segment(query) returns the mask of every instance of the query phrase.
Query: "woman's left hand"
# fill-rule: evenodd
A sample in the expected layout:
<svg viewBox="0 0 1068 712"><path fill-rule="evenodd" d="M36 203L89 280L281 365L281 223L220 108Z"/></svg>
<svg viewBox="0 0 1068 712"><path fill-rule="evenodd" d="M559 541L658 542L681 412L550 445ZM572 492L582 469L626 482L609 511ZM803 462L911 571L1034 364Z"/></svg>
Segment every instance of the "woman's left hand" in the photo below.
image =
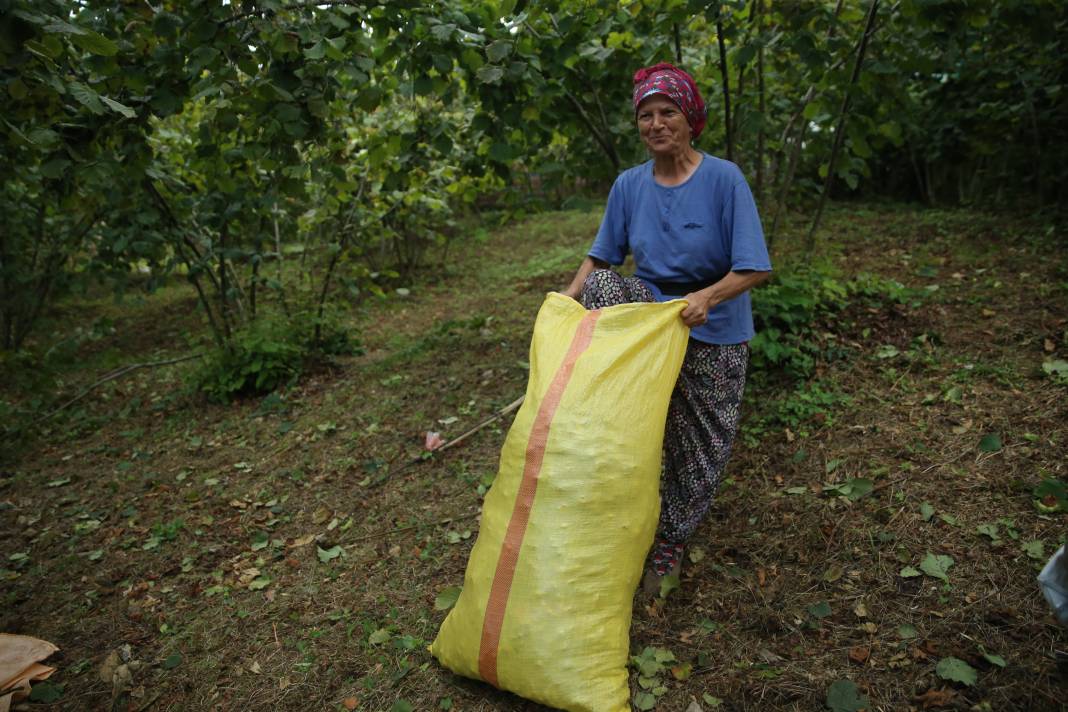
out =
<svg viewBox="0 0 1068 712"><path fill-rule="evenodd" d="M692 328L701 326L706 323L709 310L713 306L711 297L705 293L706 289L701 291L688 294L684 298L687 302L687 307L681 312L681 317L686 326Z"/></svg>

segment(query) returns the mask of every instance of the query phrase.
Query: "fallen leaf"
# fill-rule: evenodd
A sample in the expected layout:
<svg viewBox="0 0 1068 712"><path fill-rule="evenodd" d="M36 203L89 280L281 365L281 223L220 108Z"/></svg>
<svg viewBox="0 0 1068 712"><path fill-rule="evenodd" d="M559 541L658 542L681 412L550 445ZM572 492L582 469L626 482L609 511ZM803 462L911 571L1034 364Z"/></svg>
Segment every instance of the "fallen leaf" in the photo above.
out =
<svg viewBox="0 0 1068 712"><path fill-rule="evenodd" d="M862 665L866 663L870 656L870 648L865 646L855 646L857 647L850 648L848 652L849 659L855 663Z"/></svg>
<svg viewBox="0 0 1068 712"><path fill-rule="evenodd" d="M258 675L263 673L260 665L257 661L253 661L251 665L249 666L249 670L253 673Z"/></svg>
<svg viewBox="0 0 1068 712"><path fill-rule="evenodd" d="M343 700L342 703L346 710L354 710L359 706L359 701L357 697L348 697Z"/></svg>
<svg viewBox="0 0 1068 712"><path fill-rule="evenodd" d="M977 671L966 662L951 656L941 659L936 667L936 674L943 679L961 683L969 686L974 685L977 680Z"/></svg>
<svg viewBox="0 0 1068 712"><path fill-rule="evenodd" d="M1048 337L1044 339L1043 344L1044 351L1048 353L1052 353L1056 347L1055 342Z"/></svg>
<svg viewBox="0 0 1068 712"><path fill-rule="evenodd" d="M828 689L826 699L826 705L834 712L857 712L868 707L869 703L868 698L860 693L856 684L848 680L838 680L831 684Z"/></svg>
<svg viewBox="0 0 1068 712"><path fill-rule="evenodd" d="M452 608L458 599L462 589L458 586L452 586L444 589L437 595L434 605L435 610L443 611Z"/></svg>
<svg viewBox="0 0 1068 712"><path fill-rule="evenodd" d="M853 609L853 614L859 618L864 618L868 617L868 612L863 602L859 600Z"/></svg>
<svg viewBox="0 0 1068 712"><path fill-rule="evenodd" d="M332 517L332 511L324 507L318 509L313 513L312 520L314 524L319 525L326 523Z"/></svg>
<svg viewBox="0 0 1068 712"><path fill-rule="evenodd" d="M948 583L949 579L947 573L949 568L953 566L955 562L952 557L945 555L936 555L928 551L919 568L926 574L944 581Z"/></svg>
<svg viewBox="0 0 1068 712"><path fill-rule="evenodd" d="M316 535L313 533L295 539L289 544L287 548L296 548L304 546L314 541Z"/></svg>
<svg viewBox="0 0 1068 712"><path fill-rule="evenodd" d="M983 452L990 453L999 452L1002 448L1002 442L998 433L989 433L980 440L979 449Z"/></svg>
<svg viewBox="0 0 1068 712"><path fill-rule="evenodd" d="M929 709L945 707L949 706L956 693L952 690L947 688L936 690L932 688L920 695L914 696L914 701L922 706L923 709Z"/></svg>

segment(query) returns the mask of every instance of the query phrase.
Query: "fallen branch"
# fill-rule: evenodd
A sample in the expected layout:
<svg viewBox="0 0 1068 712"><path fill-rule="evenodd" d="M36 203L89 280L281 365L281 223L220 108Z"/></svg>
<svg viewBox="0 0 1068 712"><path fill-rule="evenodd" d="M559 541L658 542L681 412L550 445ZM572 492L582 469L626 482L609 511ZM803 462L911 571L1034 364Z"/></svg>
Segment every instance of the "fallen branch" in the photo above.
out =
<svg viewBox="0 0 1068 712"><path fill-rule="evenodd" d="M83 398L99 386L139 369L156 367L168 365L203 357L204 353L199 353L162 361L138 363L123 367L110 372L93 383L76 396L34 421L31 426L35 426L53 416Z"/></svg>

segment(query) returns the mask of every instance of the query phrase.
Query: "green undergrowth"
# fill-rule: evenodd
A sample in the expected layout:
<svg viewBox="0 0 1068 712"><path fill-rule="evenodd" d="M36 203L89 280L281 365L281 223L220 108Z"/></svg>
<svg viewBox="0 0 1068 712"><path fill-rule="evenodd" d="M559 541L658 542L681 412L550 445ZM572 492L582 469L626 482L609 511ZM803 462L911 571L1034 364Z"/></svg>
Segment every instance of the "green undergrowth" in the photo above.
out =
<svg viewBox="0 0 1068 712"><path fill-rule="evenodd" d="M799 266L777 275L772 282L755 290L752 299L756 335L750 342L751 363L750 388L757 393L755 412L743 425L742 434L747 445L755 446L767 432L786 428L805 437L810 427L832 424L835 409L850 402L850 397L831 381L814 377L818 370L824 366L850 357L856 343L870 336L870 328L859 326L848 314L858 309L876 313L905 303L916 304L924 295L894 280L866 273L845 280L832 266Z"/></svg>
<svg viewBox="0 0 1068 712"><path fill-rule="evenodd" d="M290 318L282 314L275 314L256 321L235 335L228 347L219 347L212 351L192 374L192 385L214 402L227 402L239 397L271 393L282 386L294 384L310 361L324 357L361 353L361 347L354 334L333 317Z"/></svg>

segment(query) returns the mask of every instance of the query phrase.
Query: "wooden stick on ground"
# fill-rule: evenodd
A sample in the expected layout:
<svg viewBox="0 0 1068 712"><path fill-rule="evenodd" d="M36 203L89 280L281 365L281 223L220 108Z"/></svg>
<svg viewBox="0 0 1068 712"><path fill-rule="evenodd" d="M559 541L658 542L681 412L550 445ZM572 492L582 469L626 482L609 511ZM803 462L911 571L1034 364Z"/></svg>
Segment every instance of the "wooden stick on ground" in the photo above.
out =
<svg viewBox="0 0 1068 712"><path fill-rule="evenodd" d="M177 358L153 362L146 362L133 364L114 370L97 380L77 395L48 413L42 416L31 424L34 426L58 413L83 398L96 388L103 384L139 369L169 365L203 357L202 352Z"/></svg>

